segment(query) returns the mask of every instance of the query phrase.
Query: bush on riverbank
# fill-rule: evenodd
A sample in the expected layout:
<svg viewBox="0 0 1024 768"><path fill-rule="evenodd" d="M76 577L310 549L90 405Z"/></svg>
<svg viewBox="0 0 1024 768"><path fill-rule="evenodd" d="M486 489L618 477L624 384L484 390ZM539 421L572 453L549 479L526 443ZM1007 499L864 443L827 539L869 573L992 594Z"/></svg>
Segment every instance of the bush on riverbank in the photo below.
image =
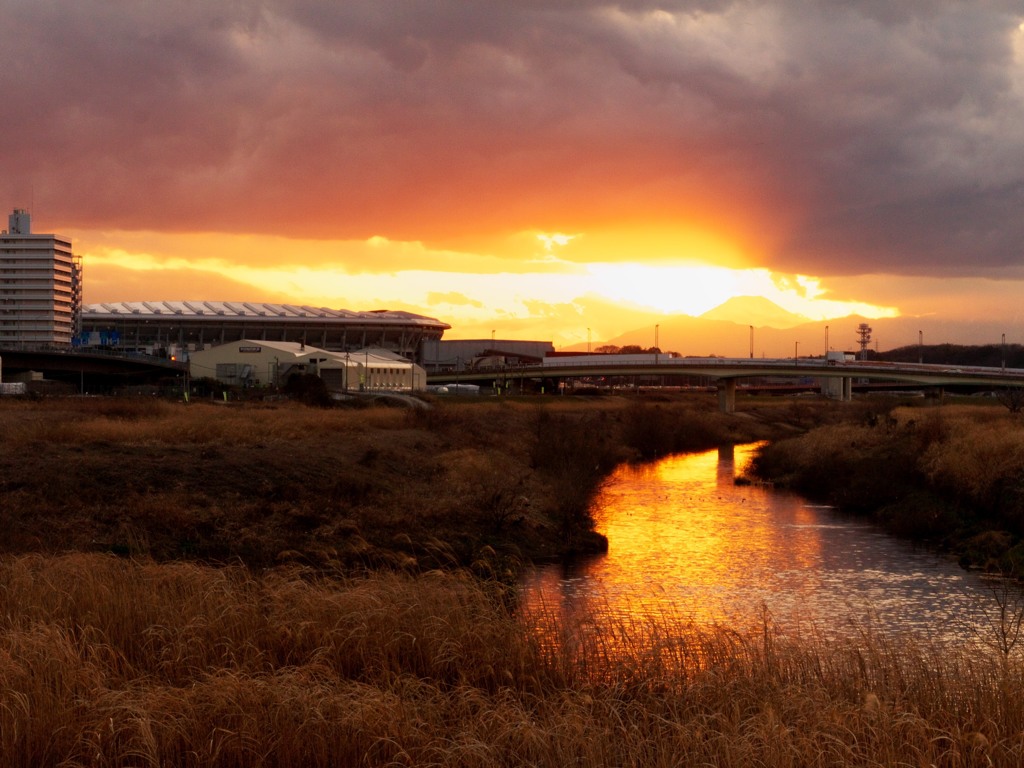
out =
<svg viewBox="0 0 1024 768"><path fill-rule="evenodd" d="M1018 765L1024 761L1022 671L1015 655L1002 665L969 648L932 648L904 638L886 640L866 632L854 642L781 636L767 619L751 632L691 625L673 616L638 616L595 633L595 621L581 615L582 642L544 608L518 616L502 587L453 574L403 575L379 573L364 579L320 579L298 570L276 570L258 577L245 568L153 563L82 554L0 558L0 754L9 768L45 765L284 766L390 765L489 766L657 766Z"/></svg>
<svg viewBox="0 0 1024 768"><path fill-rule="evenodd" d="M879 417L860 422L826 426L768 445L755 460L752 472L763 478L833 504L851 513L872 515L896 534L935 541L956 551L965 565L1024 572L1024 554L1017 545L1024 537L1024 424L999 407L946 406L925 408L898 407Z"/></svg>

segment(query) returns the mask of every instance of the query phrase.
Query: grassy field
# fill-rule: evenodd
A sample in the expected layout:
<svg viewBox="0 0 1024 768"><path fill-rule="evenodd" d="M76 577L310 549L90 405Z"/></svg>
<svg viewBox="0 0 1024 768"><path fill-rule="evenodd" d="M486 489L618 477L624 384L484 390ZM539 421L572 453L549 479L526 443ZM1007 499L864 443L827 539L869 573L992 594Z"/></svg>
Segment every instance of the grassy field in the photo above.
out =
<svg viewBox="0 0 1024 768"><path fill-rule="evenodd" d="M620 461L768 436L773 428L761 419L733 419L717 413L710 397L644 403L611 398L586 401L567 398L520 402L492 399L435 403L431 409L319 409L284 403L231 406L207 403L183 404L151 399L67 398L38 402L0 401L0 491L4 504L0 553L98 551L166 560L187 559L266 567L291 561L350 573L355 568L397 567L407 570L470 564L495 553L506 561L554 557L569 551L599 549L601 542L590 529L588 502L604 475Z"/></svg>
<svg viewBox="0 0 1024 768"><path fill-rule="evenodd" d="M805 402L746 401L737 416L718 415L710 398L656 400L481 401L424 410L321 410L281 404L269 407L90 399L0 403L0 764L7 766L608 766L1014 766L1024 764L1024 678L1016 646L1002 655L871 635L844 642L780 635L768 615L757 632L693 625L676 616L639 616L583 641L542 607L525 612L510 585L520 561L595 545L586 505L605 472L619 461L766 437L836 421L836 448L880 431L910 430L935 446L957 434L954 411L939 426L914 414ZM951 476L956 467L925 451L935 478ZM973 471L976 493L990 485Z"/></svg>
<svg viewBox="0 0 1024 768"><path fill-rule="evenodd" d="M725 628L696 627L671 617L642 617L581 647L538 616L518 616L503 586L454 573L378 573L359 579L324 579L299 570L279 569L259 575L243 567L141 562L95 554L7 557L0 564L0 759L11 768L34 766L552 766L1015 766L1024 763L1022 673L1017 662L1000 664L966 649L940 649L870 636L843 644L780 637L767 616L762 630L746 637Z"/></svg>

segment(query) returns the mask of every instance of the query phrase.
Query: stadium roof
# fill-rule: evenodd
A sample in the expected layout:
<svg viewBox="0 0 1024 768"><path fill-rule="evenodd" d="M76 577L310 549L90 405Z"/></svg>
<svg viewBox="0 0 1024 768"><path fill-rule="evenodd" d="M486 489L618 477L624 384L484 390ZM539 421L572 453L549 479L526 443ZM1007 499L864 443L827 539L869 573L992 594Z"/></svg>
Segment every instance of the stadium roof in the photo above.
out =
<svg viewBox="0 0 1024 768"><path fill-rule="evenodd" d="M136 315L182 317L240 318L293 319L300 320L304 319L369 321L375 324L399 323L451 327L435 319L403 311L380 310L356 312L343 309L333 309L301 305L242 302L199 301L142 301L87 304L83 306L83 315L129 316Z"/></svg>

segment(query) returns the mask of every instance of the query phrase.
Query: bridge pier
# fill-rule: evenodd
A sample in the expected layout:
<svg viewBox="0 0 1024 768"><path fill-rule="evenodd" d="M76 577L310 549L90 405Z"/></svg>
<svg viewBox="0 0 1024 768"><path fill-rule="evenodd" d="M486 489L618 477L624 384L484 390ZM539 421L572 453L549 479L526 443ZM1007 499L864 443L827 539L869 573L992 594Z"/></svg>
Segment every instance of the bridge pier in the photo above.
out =
<svg viewBox="0 0 1024 768"><path fill-rule="evenodd" d="M719 379L717 387L719 404L719 408L722 413L731 413L735 412L736 385L736 379Z"/></svg>
<svg viewBox="0 0 1024 768"><path fill-rule="evenodd" d="M848 402L852 400L852 387L853 381L852 377L823 377L821 384L821 394L830 399L843 402Z"/></svg>

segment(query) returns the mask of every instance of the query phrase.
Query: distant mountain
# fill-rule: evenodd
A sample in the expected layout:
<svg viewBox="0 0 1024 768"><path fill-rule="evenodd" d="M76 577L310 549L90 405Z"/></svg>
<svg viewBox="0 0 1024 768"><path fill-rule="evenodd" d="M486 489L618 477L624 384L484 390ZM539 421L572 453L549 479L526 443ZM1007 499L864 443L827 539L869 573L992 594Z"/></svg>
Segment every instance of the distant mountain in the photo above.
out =
<svg viewBox="0 0 1024 768"><path fill-rule="evenodd" d="M766 298L757 296L737 296L729 299L722 304L700 315L699 319L729 322L759 328L766 327L784 329L811 322L809 318L788 311Z"/></svg>

